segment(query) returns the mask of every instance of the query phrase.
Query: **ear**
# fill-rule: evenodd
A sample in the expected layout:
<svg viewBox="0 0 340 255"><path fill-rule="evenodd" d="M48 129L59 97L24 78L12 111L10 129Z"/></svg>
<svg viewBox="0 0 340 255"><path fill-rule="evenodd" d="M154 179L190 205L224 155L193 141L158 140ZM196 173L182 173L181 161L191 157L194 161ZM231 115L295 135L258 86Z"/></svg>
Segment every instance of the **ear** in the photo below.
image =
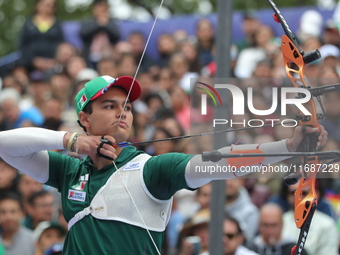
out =
<svg viewBox="0 0 340 255"><path fill-rule="evenodd" d="M84 112L85 111L80 111L78 115L79 120L82 126L84 126L87 130L90 126L90 122L88 116L89 118L89 114Z"/></svg>

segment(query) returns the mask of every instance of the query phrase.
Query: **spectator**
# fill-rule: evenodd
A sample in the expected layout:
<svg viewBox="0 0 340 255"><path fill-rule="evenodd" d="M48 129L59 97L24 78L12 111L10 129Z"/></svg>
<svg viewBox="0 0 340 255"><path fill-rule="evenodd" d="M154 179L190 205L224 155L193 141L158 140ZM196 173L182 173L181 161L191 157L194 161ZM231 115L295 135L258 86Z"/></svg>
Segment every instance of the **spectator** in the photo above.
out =
<svg viewBox="0 0 340 255"><path fill-rule="evenodd" d="M4 114L2 109L0 106L0 131L8 130L9 129L8 124L5 120Z"/></svg>
<svg viewBox="0 0 340 255"><path fill-rule="evenodd" d="M186 134L189 130L190 126L190 104L189 99L183 88L179 86L175 86L171 89L170 94L170 96L172 104L172 109L176 117L182 128L185 132Z"/></svg>
<svg viewBox="0 0 340 255"><path fill-rule="evenodd" d="M70 79L66 73L56 73L52 74L49 80L51 90L51 94L55 97L61 102L62 108L62 109L66 109L69 107L69 103L72 92L72 84Z"/></svg>
<svg viewBox="0 0 340 255"><path fill-rule="evenodd" d="M184 55L184 54L179 52L172 55L170 59L169 66L177 82L180 86L180 87L184 89L188 95L191 91L191 87L195 82L198 78L198 73L193 72L189 72L189 64L188 60Z"/></svg>
<svg viewBox="0 0 340 255"><path fill-rule="evenodd" d="M28 202L28 198L32 196L35 193L43 189L43 188L42 184L33 179L29 176L25 174L20 174L19 177L18 187L18 191L20 195L24 213L26 214L27 210Z"/></svg>
<svg viewBox="0 0 340 255"><path fill-rule="evenodd" d="M142 91L142 93L140 99L141 100L144 102L145 102L146 95L147 96L153 93L155 93L157 92L157 88L155 86L152 75L148 72L143 70L140 70L138 73L137 78L141 85Z"/></svg>
<svg viewBox="0 0 340 255"><path fill-rule="evenodd" d="M238 178L234 178L236 179L232 179L225 181L227 182L226 187L226 204L225 211L230 215L236 219L241 224L241 228L245 236L248 241L253 239L256 233L258 228L259 216L259 211L257 207L252 203L248 193L244 186L243 187L244 179Z"/></svg>
<svg viewBox="0 0 340 255"><path fill-rule="evenodd" d="M181 242L180 255L188 255L195 254L208 255L209 239L209 232L208 225L210 221L210 213L209 209L205 209L197 212L184 226L181 232L181 236L182 238ZM187 238L193 236L197 237L200 241L199 245L195 247L195 246L192 242L191 244ZM197 250L198 248L199 246L199 250Z"/></svg>
<svg viewBox="0 0 340 255"><path fill-rule="evenodd" d="M133 55L130 53L122 53L118 62L118 70L119 76L130 76L134 77L134 76L136 73L137 68L137 64L135 59Z"/></svg>
<svg viewBox="0 0 340 255"><path fill-rule="evenodd" d="M338 250L339 236L337 228L334 219L316 209L313 216L313 222L310 226L308 237L305 243L305 248L309 255L318 255L322 254L333 255L338 255ZM298 238L300 231L295 224L293 206L294 208L294 193L298 186L298 182L297 184L288 186L288 201L290 206L290 210L283 215L283 219L284 225L282 235L285 238L289 238L295 242ZM308 194L309 190L305 189L303 192L303 196Z"/></svg>
<svg viewBox="0 0 340 255"><path fill-rule="evenodd" d="M55 97L51 97L45 101L43 112L45 120L43 124L42 123L42 127L53 130L58 130L63 129L63 130L67 129L63 124L62 116L63 110L63 104L61 100L59 98Z"/></svg>
<svg viewBox="0 0 340 255"><path fill-rule="evenodd" d="M39 71L35 71L31 73L30 77L29 96L31 96L31 101L32 99L31 105L27 106L33 111L34 110L36 111L36 115L40 114L40 116L43 109L43 105L45 100L50 97L51 93L51 88L49 83L49 79L46 74Z"/></svg>
<svg viewBox="0 0 340 255"><path fill-rule="evenodd" d="M197 47L199 63L203 66L208 65L213 60L213 56L212 52L214 45L214 29L212 24L210 20L206 19L202 19L200 20L199 20L196 26Z"/></svg>
<svg viewBox="0 0 340 255"><path fill-rule="evenodd" d="M166 238L167 238L166 242L168 245L168 255L173 255L178 254L177 246L180 233L181 230L185 221L185 218L183 214L178 210L177 206L177 202L176 198L174 198L169 223L166 229Z"/></svg>
<svg viewBox="0 0 340 255"><path fill-rule="evenodd" d="M93 69L89 68L84 68L79 71L76 77L76 86L78 86L82 88L84 87L85 83L93 79L98 77L99 76L98 72Z"/></svg>
<svg viewBox="0 0 340 255"><path fill-rule="evenodd" d="M30 71L36 70L45 71L52 68L55 64L54 58L58 45L64 41L64 38L61 26L56 16L56 0L38 0L35 5L35 9L32 17L28 18L22 28L19 43L19 48L22 53L21 63Z"/></svg>
<svg viewBox="0 0 340 255"><path fill-rule="evenodd" d="M17 170L13 167L5 162L1 157L0 159L0 195L2 191L3 192L8 191L17 192L18 177Z"/></svg>
<svg viewBox="0 0 340 255"><path fill-rule="evenodd" d="M131 54L133 53L132 46L129 42L125 41L119 41L113 48L113 53L112 51L113 57L116 62L119 61L119 60L123 54L127 53ZM113 77L115 77L114 75Z"/></svg>
<svg viewBox="0 0 340 255"><path fill-rule="evenodd" d="M53 67L45 72L46 76L50 78L53 74L66 73L66 67L67 63L72 57L77 55L77 49L72 45L66 42L64 42L58 45L55 56L55 63Z"/></svg>
<svg viewBox="0 0 340 255"><path fill-rule="evenodd" d="M244 185L248 192L250 197L253 204L260 208L267 202L271 195L269 188L266 184L259 182L263 180L252 178L246 178L245 181ZM268 181L265 177L263 181L270 182L270 178ZM271 142L273 140L271 136L270 135L268 136L271 138ZM256 140L255 143L259 143ZM263 140L264 139L260 140L263 141Z"/></svg>
<svg viewBox="0 0 340 255"><path fill-rule="evenodd" d="M27 87L29 84L29 77L27 69L23 66L18 64L18 65L13 68L11 72L11 76L12 74L14 78L20 82L23 88L23 94L26 91Z"/></svg>
<svg viewBox="0 0 340 255"><path fill-rule="evenodd" d="M20 99L20 95L14 88L8 88L1 91L0 96L0 107L2 108L4 115L4 121L8 129L18 128L23 126L24 122L28 121L33 125L40 126L43 122L43 117L39 111L33 107L27 110L23 111L19 108Z"/></svg>
<svg viewBox="0 0 340 255"><path fill-rule="evenodd" d="M54 244L48 249L47 250L45 253L45 255L62 255L63 247L64 244L62 243L56 243Z"/></svg>
<svg viewBox="0 0 340 255"><path fill-rule="evenodd" d="M188 71L192 73L198 73L201 71L202 67L202 66L200 63L199 57L198 54L197 49L194 44L188 41L181 43L180 47L180 51L183 53L189 64L189 69Z"/></svg>
<svg viewBox="0 0 340 255"><path fill-rule="evenodd" d="M159 155L167 153L174 152L176 147L177 141L175 140L169 140L167 141L157 142L153 144L153 153L150 154L154 155ZM157 128L154 133L153 140L163 139L173 137L173 135L165 128Z"/></svg>
<svg viewBox="0 0 340 255"><path fill-rule="evenodd" d="M160 58L158 61L158 63L161 68L169 65L170 57L171 59L172 54L176 52L177 48L176 42L173 36L169 34L162 34L158 39L158 50L160 57Z"/></svg>
<svg viewBox="0 0 340 255"><path fill-rule="evenodd" d="M322 86L326 85L335 84L339 81L339 75L335 67L328 65L323 65L321 66L320 67L317 82L318 86Z"/></svg>
<svg viewBox="0 0 340 255"><path fill-rule="evenodd" d="M68 61L66 65L66 72L70 78L73 83L75 83L77 80L77 76L80 71L88 67L87 66L85 59L83 57L76 55L74 56L72 56Z"/></svg>
<svg viewBox="0 0 340 255"><path fill-rule="evenodd" d="M302 41L303 41L310 36L320 37L323 25L323 20L322 16L318 11L314 10L306 10L301 16L300 21L300 25L298 33L298 38Z"/></svg>
<svg viewBox="0 0 340 255"><path fill-rule="evenodd" d="M146 52L143 57L143 59L142 56L143 52L146 45L145 38L145 37L142 33L135 31L137 32L132 32L128 37L128 42L131 44L132 48L132 53L135 58L137 64L138 63L139 63L141 59L142 58L142 63L141 61L140 69L144 71L148 71L152 66L155 66L155 62L151 57L150 58ZM117 77L115 76L114 76L112 77Z"/></svg>
<svg viewBox="0 0 340 255"><path fill-rule="evenodd" d="M169 67L162 67L160 71L158 85L159 90L164 93L167 92L169 93L170 89L175 85L175 76L174 74ZM164 95L161 96L165 97L169 95L168 94Z"/></svg>
<svg viewBox="0 0 340 255"><path fill-rule="evenodd" d="M145 98L144 100L147 107L148 108L146 113L149 122L153 119L156 112L163 107L164 107L164 103L161 96L157 93L149 93Z"/></svg>
<svg viewBox="0 0 340 255"><path fill-rule="evenodd" d="M335 92L331 93L326 93L324 97L323 96L324 107L328 117L320 122L324 125L328 132L330 138L336 140L334 141L340 142L340 135L338 131L338 130L340 123L340 107L338 106L340 98L340 93L339 92Z"/></svg>
<svg viewBox="0 0 340 255"><path fill-rule="evenodd" d="M235 73L236 77L241 78L250 78L254 71L258 62L267 58L267 54L271 54L277 50L277 46L272 41L274 37L272 29L270 27L262 25L258 28L254 34L255 46L242 50L239 54L235 68Z"/></svg>
<svg viewBox="0 0 340 255"><path fill-rule="evenodd" d="M291 250L295 245L295 243L282 237L281 233L283 228L282 210L278 205L273 203L268 203L270 204L266 204L261 208L260 215L259 231L260 235L256 237L254 242L255 246L255 250L261 255L269 255L286 254L290 254ZM301 255L307 255L306 251L302 250Z"/></svg>
<svg viewBox="0 0 340 255"><path fill-rule="evenodd" d="M116 61L112 58L102 58L97 64L97 69L99 76L108 75L114 77L118 77L118 69Z"/></svg>
<svg viewBox="0 0 340 255"><path fill-rule="evenodd" d="M326 26L322 34L322 39L324 44L331 44L336 46L339 47L340 38L340 34L338 29L335 25L334 22L327 22Z"/></svg>
<svg viewBox="0 0 340 255"><path fill-rule="evenodd" d="M339 76L340 74L340 63L339 65L340 52L339 48L335 46L330 44L326 44L326 45L321 46L319 50L321 55L322 66L323 65L330 66L336 69L336 70Z"/></svg>
<svg viewBox="0 0 340 255"><path fill-rule="evenodd" d="M13 88L17 90L20 95L23 95L25 91L25 88L23 84L13 75L7 75L3 78L2 83L2 89L9 88Z"/></svg>
<svg viewBox="0 0 340 255"><path fill-rule="evenodd" d="M331 218L336 219L334 210L331 205L325 198L325 190L324 185L322 181L322 179L316 179L316 184L315 188L318 198L318 204L316 209L324 214L328 215ZM279 196L280 197L274 197L269 200L272 202L274 202L280 205L283 211L284 212L288 212L292 207L292 201L290 201L294 196L294 192L295 190L289 186L287 186L283 183L281 183L281 190ZM307 194L307 191L304 192Z"/></svg>
<svg viewBox="0 0 340 255"><path fill-rule="evenodd" d="M208 209L210 208L211 194L211 183L209 183L197 189L196 196L196 200L199 204L200 205L200 209Z"/></svg>
<svg viewBox="0 0 340 255"><path fill-rule="evenodd" d="M0 242L5 246L5 255L15 255L22 254L33 255L35 250L34 245L34 241L32 235L32 231L20 225L20 222L23 216L22 206L18 195L14 193L10 192L3 192L0 197L0 223L1 227Z"/></svg>
<svg viewBox="0 0 340 255"><path fill-rule="evenodd" d="M72 45L66 42L64 42L60 44L57 49L55 58L56 62L56 64L53 68L54 72L60 73L64 71L65 71L65 67L69 59L74 56L77 55L77 51L75 47Z"/></svg>
<svg viewBox="0 0 340 255"><path fill-rule="evenodd" d="M58 244L63 243L67 233L67 230L62 226L60 224L54 223L47 221L42 221L44 222L40 222L36 229L35 229L33 233L33 237L36 243L36 251L35 255L45 255L51 249L54 244Z"/></svg>
<svg viewBox="0 0 340 255"><path fill-rule="evenodd" d="M111 56L111 47L115 45L119 40L120 35L115 19L110 18L109 9L109 4L107 0L95 0L93 4L92 11L93 18L82 23L80 31L80 36L84 43L84 47L83 54L85 57L89 67L96 69L96 65L98 61L105 57Z"/></svg>
<svg viewBox="0 0 340 255"><path fill-rule="evenodd" d="M245 238L242 230L239 223L236 219L229 216L226 216L223 227L224 235L223 241L224 245L224 255L258 255L258 254L246 248L243 244L245 242Z"/></svg>
<svg viewBox="0 0 340 255"><path fill-rule="evenodd" d="M28 200L27 215L25 219L24 224L27 228L34 230L39 224L40 222L47 221L52 221L53 219L54 205L55 199L53 195L49 192L45 190L40 190L29 197Z"/></svg>
<svg viewBox="0 0 340 255"><path fill-rule="evenodd" d="M237 42L236 45L239 51L241 51L246 48L252 47L255 45L254 36L255 33L258 28L261 24L260 20L256 17L255 13L251 12L245 12L243 16L241 27L242 30L244 35L243 39Z"/></svg>

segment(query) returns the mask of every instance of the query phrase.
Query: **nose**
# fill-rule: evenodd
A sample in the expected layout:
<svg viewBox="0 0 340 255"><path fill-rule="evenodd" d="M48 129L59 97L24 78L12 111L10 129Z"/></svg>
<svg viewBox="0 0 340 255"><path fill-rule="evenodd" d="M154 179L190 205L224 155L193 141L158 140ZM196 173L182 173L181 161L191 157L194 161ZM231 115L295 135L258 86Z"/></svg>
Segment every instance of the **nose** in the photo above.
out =
<svg viewBox="0 0 340 255"><path fill-rule="evenodd" d="M125 119L126 117L126 115L125 110L124 112L122 108L119 108L116 114L116 117L119 119Z"/></svg>

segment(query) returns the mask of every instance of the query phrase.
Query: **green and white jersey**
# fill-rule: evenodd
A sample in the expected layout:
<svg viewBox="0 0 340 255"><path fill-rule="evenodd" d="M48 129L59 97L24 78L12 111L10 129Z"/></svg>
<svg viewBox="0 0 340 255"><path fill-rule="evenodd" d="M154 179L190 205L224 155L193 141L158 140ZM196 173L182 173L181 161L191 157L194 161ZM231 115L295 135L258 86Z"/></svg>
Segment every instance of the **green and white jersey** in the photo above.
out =
<svg viewBox="0 0 340 255"><path fill-rule="evenodd" d="M146 229L128 224L123 222L110 220L100 220L89 215L82 219L71 227L65 242L64 254L68 255L81 254L156 254L157 252L146 230ZM49 152L49 178L46 184L57 188L61 194L62 198L62 206L64 215L67 222L77 213L89 206L93 198L101 187L104 186L108 179L116 170L115 165L109 165L99 170L94 167L89 157L82 161L77 159L53 152ZM147 189L153 197L162 200L169 200L179 189L191 189L186 185L185 174L185 169L188 162L193 156L179 153L171 153L152 157L144 164L143 177ZM144 152L140 151L136 151L136 147L128 147L124 149L115 162L118 169L135 157ZM150 232L159 250L161 250L164 234L163 232ZM133 206L130 210L136 210Z"/></svg>

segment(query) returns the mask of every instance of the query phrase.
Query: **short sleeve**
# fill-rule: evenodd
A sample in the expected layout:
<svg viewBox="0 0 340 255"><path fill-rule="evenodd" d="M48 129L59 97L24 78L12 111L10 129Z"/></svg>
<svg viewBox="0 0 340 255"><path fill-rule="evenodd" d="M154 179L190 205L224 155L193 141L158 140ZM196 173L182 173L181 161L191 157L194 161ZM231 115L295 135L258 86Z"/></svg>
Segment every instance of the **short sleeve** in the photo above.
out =
<svg viewBox="0 0 340 255"><path fill-rule="evenodd" d="M70 171L75 171L79 168L79 164L80 160L75 158L70 157L56 152L50 151L48 152L49 156L49 176L48 181L44 184L57 188L59 192L60 191L65 180L66 176L68 176Z"/></svg>
<svg viewBox="0 0 340 255"><path fill-rule="evenodd" d="M154 197L158 199L165 200L169 199L179 190L183 189L187 189L192 190L186 183L185 174L186 165L194 155L190 155L181 153L168 153L162 155L156 156L149 159L146 163L144 167L143 174L144 181L146 186L148 190Z"/></svg>

